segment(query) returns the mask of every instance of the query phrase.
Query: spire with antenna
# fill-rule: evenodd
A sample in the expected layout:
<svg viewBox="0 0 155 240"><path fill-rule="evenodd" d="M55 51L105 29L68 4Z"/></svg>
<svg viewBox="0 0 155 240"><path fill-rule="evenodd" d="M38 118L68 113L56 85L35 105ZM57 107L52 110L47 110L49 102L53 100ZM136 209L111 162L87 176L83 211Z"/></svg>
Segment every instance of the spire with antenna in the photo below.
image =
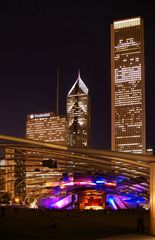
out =
<svg viewBox="0 0 155 240"><path fill-rule="evenodd" d="M79 90L80 87L81 91L83 91L83 93L88 94L88 89L82 80L80 74L80 70L78 70L78 77L76 81L68 93L68 96L72 95L73 93L73 95L77 94L77 88Z"/></svg>
<svg viewBox="0 0 155 240"><path fill-rule="evenodd" d="M80 68L78 71L78 79L80 79Z"/></svg>

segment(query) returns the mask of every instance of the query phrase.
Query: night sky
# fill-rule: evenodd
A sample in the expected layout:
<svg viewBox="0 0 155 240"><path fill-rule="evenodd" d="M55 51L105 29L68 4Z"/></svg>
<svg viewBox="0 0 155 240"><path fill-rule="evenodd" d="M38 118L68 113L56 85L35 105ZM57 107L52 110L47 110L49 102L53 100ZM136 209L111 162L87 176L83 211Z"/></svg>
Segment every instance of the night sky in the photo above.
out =
<svg viewBox="0 0 155 240"><path fill-rule="evenodd" d="M11 136L25 137L25 131L26 115L31 113L56 112L56 81L57 69L59 66L60 72L60 114L65 116L66 110L66 97L68 92L76 80L79 68L81 72L81 78L89 89L91 104L91 146L97 148L110 149L110 139L111 133L110 128L111 120L110 99L111 95L110 84L110 24L115 20L129 17L140 16L144 17L145 37L145 58L146 80L147 134L147 146L155 148L155 83L155 62L154 58L155 54L155 17L154 8L151 4L147 5L139 1L109 1L87 0L53 0L49 3L45 1L9 1L5 0L0 2L0 110L0 134L13 135Z"/></svg>

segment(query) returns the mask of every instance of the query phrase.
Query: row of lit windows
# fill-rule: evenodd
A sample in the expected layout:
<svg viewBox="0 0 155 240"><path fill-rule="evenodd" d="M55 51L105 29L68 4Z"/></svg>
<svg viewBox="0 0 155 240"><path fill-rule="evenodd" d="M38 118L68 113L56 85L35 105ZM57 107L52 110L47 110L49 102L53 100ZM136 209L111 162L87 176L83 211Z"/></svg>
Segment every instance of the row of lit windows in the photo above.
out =
<svg viewBox="0 0 155 240"><path fill-rule="evenodd" d="M125 53L115 53L115 59L119 59L120 58L125 59L123 58L128 59L129 58L130 60L131 57L139 59L141 56L141 51L137 50L139 51L130 52L132 51L128 52L128 51Z"/></svg>
<svg viewBox="0 0 155 240"><path fill-rule="evenodd" d="M139 104L140 103L131 102L129 103L124 101L123 103L123 101L118 103L117 102L116 106L121 106L119 107L123 106L121 107L128 106Z"/></svg>
<svg viewBox="0 0 155 240"><path fill-rule="evenodd" d="M140 45L140 43L137 43L133 41L130 42L126 42L120 43L116 46L114 47L116 51L121 51L119 50L125 49L125 50L129 47L135 47L135 45L137 49Z"/></svg>
<svg viewBox="0 0 155 240"><path fill-rule="evenodd" d="M142 136L138 135L131 135L133 136L129 135L131 136L117 136L116 139L125 139L128 138L126 139L131 138L138 138Z"/></svg>
<svg viewBox="0 0 155 240"><path fill-rule="evenodd" d="M42 132L46 133L44 132L56 134L57 132L61 133L66 131L66 128L50 129L52 128L39 128L35 127L37 128L27 128L27 133L32 132Z"/></svg>
<svg viewBox="0 0 155 240"><path fill-rule="evenodd" d="M62 121L49 121L49 119L46 119L46 121L35 121L31 120L27 121L27 124L33 124L31 125L35 124L39 125L40 123L40 125L51 124L62 124L66 123L66 120Z"/></svg>
<svg viewBox="0 0 155 240"><path fill-rule="evenodd" d="M118 29L130 27L139 26L141 23L141 18L139 17L137 18L129 19L125 20L117 21L114 22L114 29Z"/></svg>
<svg viewBox="0 0 155 240"><path fill-rule="evenodd" d="M134 75L135 71L139 71L140 74L141 70L141 64L137 64L139 65L131 67L129 66L130 67L121 68L121 70L120 70L117 68L115 68L115 72L118 72L116 71L120 72L133 73Z"/></svg>

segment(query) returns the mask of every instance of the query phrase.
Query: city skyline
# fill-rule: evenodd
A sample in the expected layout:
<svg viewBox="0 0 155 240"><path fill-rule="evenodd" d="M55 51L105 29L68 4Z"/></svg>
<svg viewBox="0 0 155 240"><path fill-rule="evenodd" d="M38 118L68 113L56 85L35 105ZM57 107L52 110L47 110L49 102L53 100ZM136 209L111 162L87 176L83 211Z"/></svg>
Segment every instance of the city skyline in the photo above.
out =
<svg viewBox="0 0 155 240"><path fill-rule="evenodd" d="M60 115L65 115L65 101L69 88L73 84L79 67L81 71L81 75L90 91L91 105L91 146L104 149L110 149L111 144L110 139L111 136L110 111L110 25L114 19L119 19L142 15L144 22L145 53L146 76L147 134L147 146L155 147L154 134L153 126L154 122L155 110L150 106L154 101L154 92L153 77L155 73L153 68L154 38L153 33L151 36L154 18L150 12L148 17L142 5L137 8L133 8L129 6L128 11L119 10L119 4L107 3L101 4L94 1L86 1L72 4L71 1L62 1L61 4L55 2L49 6L43 4L24 6L15 6L13 3L12 7L4 6L1 7L1 45L0 68L1 90L0 106L1 110L1 119L0 130L1 134L12 135L21 137L25 137L26 114L45 112L56 112L56 77L57 67L60 67ZM55 17L59 13L62 17Z"/></svg>

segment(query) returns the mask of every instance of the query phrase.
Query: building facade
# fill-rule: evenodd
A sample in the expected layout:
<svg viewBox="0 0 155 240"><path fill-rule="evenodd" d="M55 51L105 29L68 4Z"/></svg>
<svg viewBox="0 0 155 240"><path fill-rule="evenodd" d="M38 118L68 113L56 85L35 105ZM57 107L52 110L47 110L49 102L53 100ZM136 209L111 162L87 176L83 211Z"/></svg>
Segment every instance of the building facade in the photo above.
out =
<svg viewBox="0 0 155 240"><path fill-rule="evenodd" d="M144 34L143 19L139 17L134 18L116 21L115 20L111 26L111 114L112 118L111 125L111 136L112 150L116 151L133 153L138 154L146 153L146 146L145 113L145 91L144 56Z"/></svg>
<svg viewBox="0 0 155 240"><path fill-rule="evenodd" d="M67 104L66 109L67 113L68 131L68 139L67 144L68 146L81 147L86 147L89 145L90 129L90 105L89 98L88 89L82 80L80 76L80 72L79 71L78 76L78 77L76 81L70 90L67 96Z"/></svg>
<svg viewBox="0 0 155 240"><path fill-rule="evenodd" d="M0 162L0 198L2 193L3 194L5 191L5 159L1 159Z"/></svg>
<svg viewBox="0 0 155 240"><path fill-rule="evenodd" d="M11 149L7 148L5 150L5 192L9 193L11 199L18 199L18 201L23 201L26 195L26 180L25 182L26 177L25 164L25 159L21 152L15 149Z"/></svg>
<svg viewBox="0 0 155 240"><path fill-rule="evenodd" d="M27 115L26 126L26 138L30 140L41 141L43 142L65 146L67 145L67 125L66 118L58 116L53 113L41 113L37 114L33 114ZM48 157L44 157L40 158L38 156L38 152L32 153L33 159L31 156L31 152L26 151L26 156L26 193L29 197L34 191L36 195L37 194L41 193L46 187L50 187L53 181L56 181L57 176L61 175L58 170L56 166L56 162L52 159Z"/></svg>
<svg viewBox="0 0 155 240"><path fill-rule="evenodd" d="M26 128L26 138L32 140L36 140L44 142L52 143L65 146L66 144L67 139L66 134L67 125L66 123L66 119L67 118L58 116L53 113L42 113L38 114L33 114L27 115Z"/></svg>

